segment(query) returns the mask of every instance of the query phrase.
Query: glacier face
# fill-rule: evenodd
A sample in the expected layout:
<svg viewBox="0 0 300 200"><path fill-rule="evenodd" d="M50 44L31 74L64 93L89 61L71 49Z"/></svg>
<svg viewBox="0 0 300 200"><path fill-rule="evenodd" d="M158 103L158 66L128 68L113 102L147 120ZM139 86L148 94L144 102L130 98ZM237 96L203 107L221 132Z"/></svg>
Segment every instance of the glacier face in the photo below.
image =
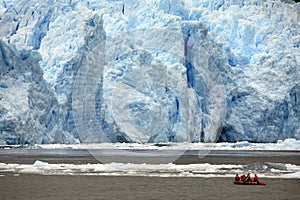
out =
<svg viewBox="0 0 300 200"><path fill-rule="evenodd" d="M147 142L186 141L191 142L234 141L247 140L257 142L271 142L292 137L300 140L300 4L292 2L268 1L205 0L201 1L187 0L174 1L170 0L89 0L51 0L43 1L8 0L0 2L0 67L0 141L11 143L63 143L86 142Z"/></svg>

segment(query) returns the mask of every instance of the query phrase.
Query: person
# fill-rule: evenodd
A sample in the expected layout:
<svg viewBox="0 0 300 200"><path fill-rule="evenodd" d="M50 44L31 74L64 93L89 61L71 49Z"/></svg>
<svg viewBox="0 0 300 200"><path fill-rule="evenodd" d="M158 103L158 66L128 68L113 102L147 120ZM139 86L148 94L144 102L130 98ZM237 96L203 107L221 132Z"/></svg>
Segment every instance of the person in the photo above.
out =
<svg viewBox="0 0 300 200"><path fill-rule="evenodd" d="M241 179L241 181L245 182L246 178L245 174L244 176L243 174L240 179Z"/></svg>
<svg viewBox="0 0 300 200"><path fill-rule="evenodd" d="M237 174L236 173L235 180L235 181L239 181L240 179L239 175Z"/></svg>
<svg viewBox="0 0 300 200"><path fill-rule="evenodd" d="M255 182L259 183L258 178L258 177L255 173L253 180Z"/></svg>
<svg viewBox="0 0 300 200"><path fill-rule="evenodd" d="M246 178L246 182L252 182L252 180L250 176L250 173L248 173Z"/></svg>

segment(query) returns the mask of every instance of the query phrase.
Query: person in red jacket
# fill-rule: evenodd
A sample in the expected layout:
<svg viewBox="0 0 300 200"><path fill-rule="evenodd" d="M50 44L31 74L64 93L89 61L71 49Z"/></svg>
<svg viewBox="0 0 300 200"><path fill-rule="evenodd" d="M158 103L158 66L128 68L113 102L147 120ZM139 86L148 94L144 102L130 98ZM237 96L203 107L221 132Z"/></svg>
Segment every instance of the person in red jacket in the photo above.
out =
<svg viewBox="0 0 300 200"><path fill-rule="evenodd" d="M258 178L258 177L255 173L253 180L255 182L259 183Z"/></svg>
<svg viewBox="0 0 300 200"><path fill-rule="evenodd" d="M235 181L239 181L240 179L239 175L237 174L236 173L235 180Z"/></svg>
<svg viewBox="0 0 300 200"><path fill-rule="evenodd" d="M241 181L245 182L246 178L246 176L244 175L241 176Z"/></svg>

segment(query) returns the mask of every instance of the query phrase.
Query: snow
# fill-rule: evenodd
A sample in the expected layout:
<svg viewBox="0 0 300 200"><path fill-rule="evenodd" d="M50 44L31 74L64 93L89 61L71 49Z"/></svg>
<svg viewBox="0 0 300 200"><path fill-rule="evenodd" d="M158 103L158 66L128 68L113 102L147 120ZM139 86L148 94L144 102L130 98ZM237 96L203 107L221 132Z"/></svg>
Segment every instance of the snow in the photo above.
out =
<svg viewBox="0 0 300 200"><path fill-rule="evenodd" d="M200 142L235 142L239 141L260 142L279 142L289 138L300 139L300 36L300 3L280 1L242 0L202 0L140 0L104 1L92 0L46 0L8 0L0 3L0 67L0 129L3 133L0 137L0 141L12 144L21 143L39 144L44 143L64 143L135 142L140 143L177 142L181 143ZM253 143L239 142L229 148L251 148ZM257 148L269 148L258 144ZM287 148L282 143L281 148Z"/></svg>

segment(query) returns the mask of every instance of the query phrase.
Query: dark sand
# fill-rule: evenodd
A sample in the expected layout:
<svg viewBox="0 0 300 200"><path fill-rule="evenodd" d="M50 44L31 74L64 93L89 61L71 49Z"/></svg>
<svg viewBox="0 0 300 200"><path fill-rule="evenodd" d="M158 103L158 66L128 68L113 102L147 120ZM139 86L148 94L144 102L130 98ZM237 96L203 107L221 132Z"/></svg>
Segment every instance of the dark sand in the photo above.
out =
<svg viewBox="0 0 300 200"><path fill-rule="evenodd" d="M141 200L152 199L222 199L239 200L243 199L280 200L299 200L300 194L300 179L263 179L268 184L265 186L258 186L234 185L231 178L170 178L148 177L135 177L91 176L53 176L31 175L21 175L19 176L7 175L0 178L0 199L10 200L19 199L30 200L34 199L45 200L52 200L57 199L72 200L76 199L80 200L107 199L139 199Z"/></svg>

